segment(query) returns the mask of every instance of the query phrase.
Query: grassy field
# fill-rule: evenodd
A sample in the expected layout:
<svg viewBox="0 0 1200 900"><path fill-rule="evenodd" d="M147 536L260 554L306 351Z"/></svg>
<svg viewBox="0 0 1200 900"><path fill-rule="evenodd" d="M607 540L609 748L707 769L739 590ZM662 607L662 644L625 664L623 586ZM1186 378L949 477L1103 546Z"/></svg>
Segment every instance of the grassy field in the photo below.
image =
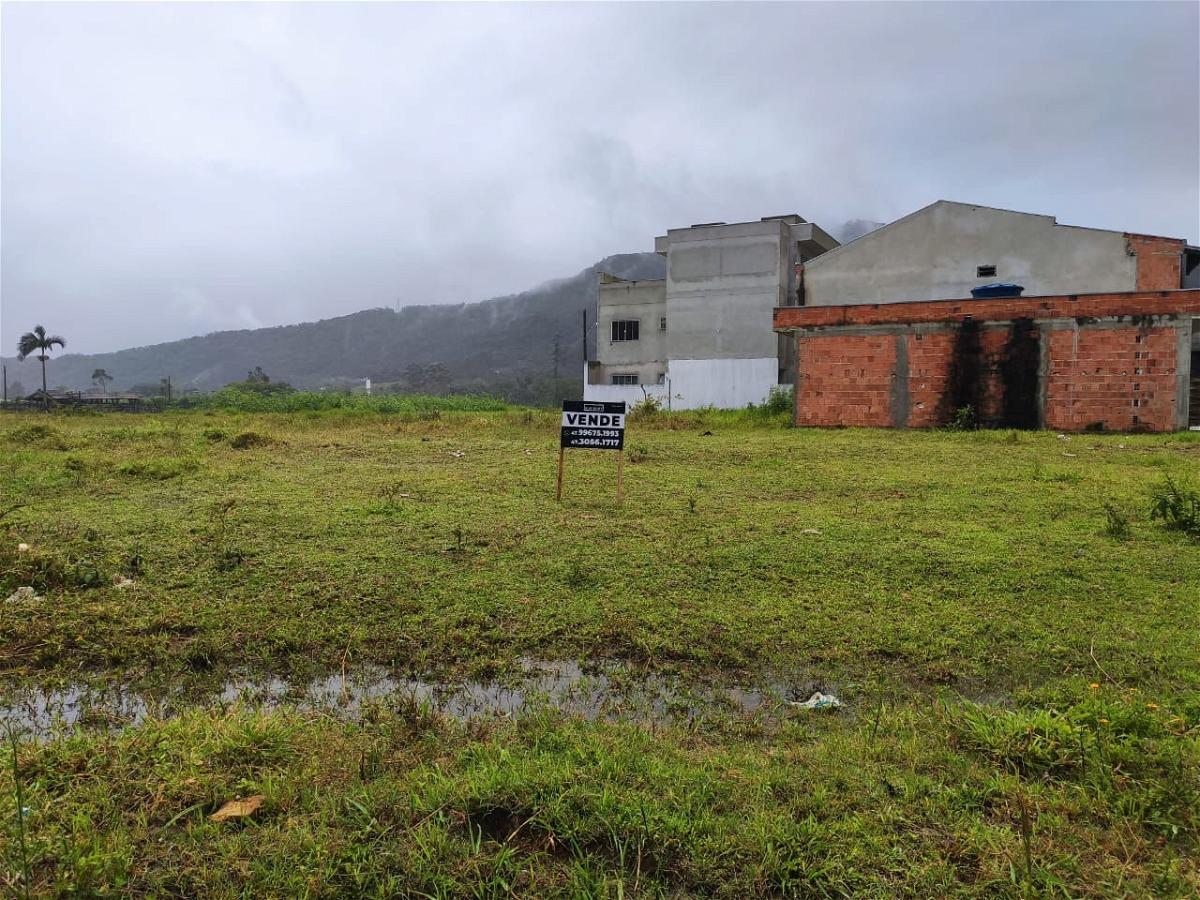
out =
<svg viewBox="0 0 1200 900"><path fill-rule="evenodd" d="M362 409L245 414L215 410L145 416L0 416L0 600L25 585L38 596L0 604L0 665L6 685L121 684L190 698L181 715L24 741L0 781L6 830L0 865L18 893L26 863L33 893L488 896L779 895L1195 896L1200 879L1200 544L1149 520L1150 495L1167 479L1200 481L1200 435L1144 436L791 430L764 414L673 414L629 427L625 503L614 505L614 454L569 452L564 503L553 502L557 414L516 411L443 412L430 408L394 414ZM513 719L451 720L414 701L393 696L345 716L334 710L215 705L205 698L233 677L278 675L295 681L370 665L441 680L519 679L528 659L624 664L623 678L671 677L686 685L775 686L766 706L590 722L549 708ZM206 818L228 798L263 795L255 816L223 824ZM788 689L834 691L844 707L809 711L786 704ZM21 853L14 794L23 790L25 853Z"/></svg>

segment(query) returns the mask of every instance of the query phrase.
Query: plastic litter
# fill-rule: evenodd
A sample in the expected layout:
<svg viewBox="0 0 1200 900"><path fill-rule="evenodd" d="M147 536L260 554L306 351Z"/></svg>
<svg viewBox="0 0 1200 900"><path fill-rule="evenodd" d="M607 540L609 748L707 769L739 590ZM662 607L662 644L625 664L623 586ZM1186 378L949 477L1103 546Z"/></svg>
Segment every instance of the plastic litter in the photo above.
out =
<svg viewBox="0 0 1200 900"><path fill-rule="evenodd" d="M38 601L42 600L33 587L27 586L17 587L15 592L6 598L6 603L20 603L30 601Z"/></svg>
<svg viewBox="0 0 1200 900"><path fill-rule="evenodd" d="M791 706L808 709L838 708L842 706L841 702L835 695L818 692L814 692L807 701L792 701L788 703Z"/></svg>

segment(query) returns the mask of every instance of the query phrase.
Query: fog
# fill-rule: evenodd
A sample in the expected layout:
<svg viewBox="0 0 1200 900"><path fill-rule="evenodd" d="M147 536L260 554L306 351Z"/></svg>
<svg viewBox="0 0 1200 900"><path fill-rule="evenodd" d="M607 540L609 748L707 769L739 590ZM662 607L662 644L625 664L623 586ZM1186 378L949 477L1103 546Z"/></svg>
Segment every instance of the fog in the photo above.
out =
<svg viewBox="0 0 1200 900"><path fill-rule="evenodd" d="M77 352L105 351L218 330L313 320L374 306L475 301L568 275L613 252L652 249L654 235L684 224L796 212L831 229L852 216L886 222L941 198L1055 215L1064 223L1200 239L1200 4L766 4L760 5L10 4L3 6L0 348L11 356L19 334L40 322Z"/></svg>

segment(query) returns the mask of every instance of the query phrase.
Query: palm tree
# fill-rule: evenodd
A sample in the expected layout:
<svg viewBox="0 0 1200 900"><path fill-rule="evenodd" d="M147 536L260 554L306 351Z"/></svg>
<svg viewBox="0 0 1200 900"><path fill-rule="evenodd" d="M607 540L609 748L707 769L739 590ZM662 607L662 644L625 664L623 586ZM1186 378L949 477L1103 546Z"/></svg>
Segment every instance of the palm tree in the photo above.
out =
<svg viewBox="0 0 1200 900"><path fill-rule="evenodd" d="M48 407L48 395L46 377L46 362L49 357L49 352L54 346L65 347L65 339L56 335L47 335L44 327L39 324L31 332L25 333L18 341L18 360L23 361L30 356L36 355L41 362L44 402Z"/></svg>
<svg viewBox="0 0 1200 900"><path fill-rule="evenodd" d="M96 384L101 388L103 394L107 395L107 384L114 380L112 376L107 373L105 369L101 368L96 368L91 377L91 381Z"/></svg>

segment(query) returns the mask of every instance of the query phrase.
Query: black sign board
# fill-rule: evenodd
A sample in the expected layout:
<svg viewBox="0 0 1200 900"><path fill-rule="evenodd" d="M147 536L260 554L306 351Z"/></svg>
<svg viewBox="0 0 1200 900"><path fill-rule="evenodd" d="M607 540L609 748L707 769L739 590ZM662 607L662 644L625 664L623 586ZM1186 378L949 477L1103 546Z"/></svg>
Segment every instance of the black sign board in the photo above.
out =
<svg viewBox="0 0 1200 900"><path fill-rule="evenodd" d="M626 403L620 402L563 401L560 440L560 448L622 450L625 431Z"/></svg>

